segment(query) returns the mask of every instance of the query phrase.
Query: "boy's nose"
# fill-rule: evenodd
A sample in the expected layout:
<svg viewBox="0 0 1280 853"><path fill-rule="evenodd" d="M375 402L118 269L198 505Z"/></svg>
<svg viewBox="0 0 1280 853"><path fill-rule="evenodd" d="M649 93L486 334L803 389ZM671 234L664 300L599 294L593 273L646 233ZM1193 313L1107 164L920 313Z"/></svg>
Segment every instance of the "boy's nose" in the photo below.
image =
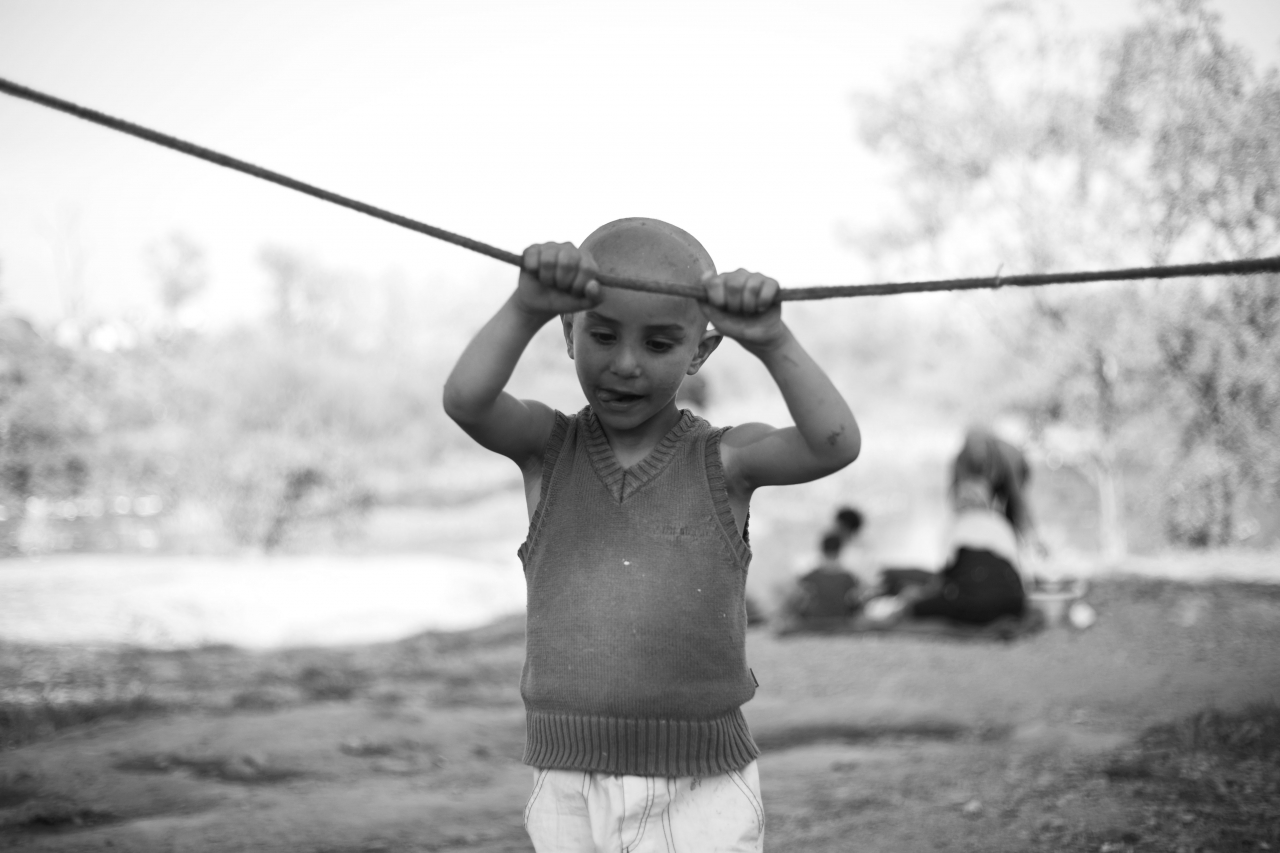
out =
<svg viewBox="0 0 1280 853"><path fill-rule="evenodd" d="M611 366L612 372L622 377L631 377L639 375L640 369L640 361L632 348L623 346L617 350Z"/></svg>

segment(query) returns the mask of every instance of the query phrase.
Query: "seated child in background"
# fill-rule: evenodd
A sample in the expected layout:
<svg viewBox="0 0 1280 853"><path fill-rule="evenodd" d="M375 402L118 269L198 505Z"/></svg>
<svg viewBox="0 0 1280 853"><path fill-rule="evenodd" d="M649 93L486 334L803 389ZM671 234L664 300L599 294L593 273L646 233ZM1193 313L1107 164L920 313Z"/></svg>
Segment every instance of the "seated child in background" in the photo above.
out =
<svg viewBox="0 0 1280 853"><path fill-rule="evenodd" d="M841 538L840 565L856 579L863 595L869 594L880 585L880 565L864 547L861 533L865 523L865 516L861 511L851 506L844 505L835 512L833 532Z"/></svg>
<svg viewBox="0 0 1280 853"><path fill-rule="evenodd" d="M798 551L789 562L789 582L796 584L817 565L823 561L824 540L828 536L835 536L839 542L839 564L854 576L864 588L871 589L878 584L878 568L862 547L859 536L864 524L864 515L857 509L846 505L838 508L832 517L830 523L814 541L817 548L813 551Z"/></svg>
<svg viewBox="0 0 1280 853"><path fill-rule="evenodd" d="M782 320L777 281L743 270L718 276L707 252L689 233L655 219L623 219L595 230L582 245L544 244L527 248L515 292L467 346L445 385L445 410L478 444L510 458L522 470L530 527L520 551L527 585L527 655L520 688L526 709L525 763L535 768L535 786L525 811L526 827L538 851L655 850L739 851L763 849L763 820L754 742L740 709L757 687L745 658L745 580L750 557L747 526L750 498L756 488L813 481L848 465L859 454L860 432L845 400ZM684 376L696 374L724 337L732 337L764 364L781 392L795 425L777 428L756 422L718 429L674 402ZM587 405L575 414L563 414L540 402L518 399L503 389L535 332L558 316ZM596 269L619 276L703 286L708 305L686 298L599 286Z"/></svg>
<svg viewBox="0 0 1280 853"><path fill-rule="evenodd" d="M843 544L847 544L854 540L862 528L864 521L863 513L853 507L846 505L838 508L835 514L833 532L840 537Z"/></svg>
<svg viewBox="0 0 1280 853"><path fill-rule="evenodd" d="M829 533L822 538L821 549L822 556L820 564L798 579L795 597L790 607L791 615L801 622L826 622L843 621L859 610L859 592L861 585L856 577L844 567L841 561L841 553L844 543L839 534Z"/></svg>

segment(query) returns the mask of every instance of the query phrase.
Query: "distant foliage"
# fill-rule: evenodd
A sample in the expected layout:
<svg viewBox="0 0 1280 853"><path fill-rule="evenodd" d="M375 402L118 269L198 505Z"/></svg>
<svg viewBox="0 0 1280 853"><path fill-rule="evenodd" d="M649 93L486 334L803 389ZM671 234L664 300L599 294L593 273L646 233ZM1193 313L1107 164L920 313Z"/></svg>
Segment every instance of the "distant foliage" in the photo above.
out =
<svg viewBox="0 0 1280 853"><path fill-rule="evenodd" d="M1217 20L1201 3L1184 1L1159 7L1162 12L1123 36L1116 51L1115 68L1098 118L1110 134L1146 160L1148 207L1152 212L1154 258L1191 250L1206 258L1258 256L1280 252L1280 77L1274 69L1260 80L1241 51L1223 40ZM1167 503L1167 531L1174 541L1200 545L1230 544L1248 532L1242 529L1243 498L1262 489L1273 493L1280 474L1280 441L1276 413L1280 404L1280 275L1216 282L1179 291L1156 329L1160 370L1176 394L1181 456Z"/></svg>
<svg viewBox="0 0 1280 853"><path fill-rule="evenodd" d="M411 500L426 487L432 466L457 438L446 426L438 401L441 370L433 351L416 347L408 335L378 337L347 314L334 326L319 321L328 314L318 309L284 325L278 321L213 335L190 329L175 337L172 322L137 336L137 346L108 350L93 346L90 338L58 344L48 334L15 317L0 322L0 554L98 546L133 535L134 547L174 547L197 551L242 548L269 551L327 547L359 533L366 512L377 502ZM194 248L170 270L178 278L193 274ZM299 260L300 268L320 269L314 262ZM61 537L62 530L78 530L77 536Z"/></svg>
<svg viewBox="0 0 1280 853"><path fill-rule="evenodd" d="M1260 78L1242 51L1224 41L1217 17L1199 0L1160 0L1146 4L1141 22L1111 37L1075 36L1064 11L1042 2L993 5L972 30L897 81L887 95L861 97L859 115L864 142L900 166L901 215L860 243L882 265L912 273L941 264L959 274L992 275L998 266L1017 272L1261 256L1280 252L1280 77L1274 69ZM1008 404L1024 411L1048 443L1098 487L1104 548L1116 556L1124 551L1124 471L1163 465L1151 484L1169 484L1164 508L1166 533L1173 542L1208 545L1230 544L1244 535L1244 496L1273 490L1280 470L1276 420L1280 350L1280 277L1261 276L1246 280L1099 286L1002 295L987 319L1011 357L1001 376Z"/></svg>
<svg viewBox="0 0 1280 853"><path fill-rule="evenodd" d="M0 522L0 553L12 553L18 549L17 535L27 499L35 495L46 495L54 499L76 496L91 480L96 441L104 422L103 406L97 390L104 377L97 365L79 359L44 340L31 325L19 318L0 319L0 502L5 508L5 517Z"/></svg>
<svg viewBox="0 0 1280 853"><path fill-rule="evenodd" d="M1280 483L1280 277L1272 277L1271 286L1231 282L1209 293L1193 292L1186 296L1158 332L1162 362L1177 392L1181 421L1182 454L1168 498L1167 529L1172 540L1201 546L1230 543L1253 531L1240 529L1242 503L1252 493L1275 494Z"/></svg>
<svg viewBox="0 0 1280 853"><path fill-rule="evenodd" d="M203 250L189 236L176 232L152 245L148 251L148 260L159 287L159 295L166 321L172 329L180 324L182 309L208 287L209 273Z"/></svg>
<svg viewBox="0 0 1280 853"><path fill-rule="evenodd" d="M1188 247L1209 258L1258 256L1280 252L1280 75L1274 69L1260 79L1240 50L1224 41L1216 19L1200 2L1165 5L1163 17L1149 19L1119 42L1115 70L1099 116L1113 135L1144 154L1148 163L1150 206L1155 213L1157 257ZM1181 452L1167 506L1167 530L1174 541L1200 545L1230 544L1250 531L1241 529L1244 498L1259 491L1274 493L1280 474L1280 275L1228 281L1179 291L1157 330L1159 366L1175 392L1180 428Z"/></svg>

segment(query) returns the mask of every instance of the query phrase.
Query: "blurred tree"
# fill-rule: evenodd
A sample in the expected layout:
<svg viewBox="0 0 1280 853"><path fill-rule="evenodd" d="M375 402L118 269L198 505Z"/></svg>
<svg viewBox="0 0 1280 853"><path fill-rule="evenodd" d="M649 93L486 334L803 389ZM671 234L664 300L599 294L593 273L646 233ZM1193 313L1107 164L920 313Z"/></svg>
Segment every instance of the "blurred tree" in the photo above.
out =
<svg viewBox="0 0 1280 853"><path fill-rule="evenodd" d="M260 251L259 258L271 278L272 296L272 318L278 328L287 329L296 322L296 311L295 304L298 300L296 294L302 274L303 261L296 253L280 247L268 246Z"/></svg>
<svg viewBox="0 0 1280 853"><path fill-rule="evenodd" d="M326 547L357 533L373 500L411 497L429 481L432 463L449 450L448 432L438 405L438 390L422 380L432 366L379 352L354 353L336 342L284 340L274 327L252 327L190 340L190 346L158 348L145 343L135 349L105 352L83 345L57 346L20 317L0 318L0 554L17 552L26 509L109 503L117 496L159 495L164 511L199 519L203 532L174 544L199 551L237 545L265 550Z"/></svg>
<svg viewBox="0 0 1280 853"><path fill-rule="evenodd" d="M1263 256L1280 250L1280 76L1274 68L1260 79L1241 50L1224 42L1218 19L1200 2L1185 0L1155 6L1157 12L1121 38L1098 120L1110 136L1147 163L1147 179L1141 187L1154 224L1152 246L1157 260L1186 247L1209 259ZM1274 492L1280 473L1280 275L1220 281L1175 292L1158 331L1160 363L1180 401L1181 457L1167 502L1166 527L1173 540L1196 545L1230 545L1247 532L1241 523L1247 496L1259 490Z"/></svg>
<svg viewBox="0 0 1280 853"><path fill-rule="evenodd" d="M322 336L349 342L363 313L357 291L361 291L366 302L370 291L352 276L323 266L289 249L277 246L268 246L261 251L260 258L271 280L273 299L273 320L281 331L312 336Z"/></svg>
<svg viewBox="0 0 1280 853"><path fill-rule="evenodd" d="M88 263L89 254L83 238L79 211L72 207L61 207L51 223L44 223L43 229L52 251L55 277L62 301L62 321L70 337L79 337L83 332L82 325L86 306L86 290L85 273Z"/></svg>
<svg viewBox="0 0 1280 853"><path fill-rule="evenodd" d="M108 531L116 499L147 496L163 517L147 516L161 531L160 543L197 551L249 546L263 551L325 548L357 532L374 501L414 501L432 497L436 462L466 440L440 410L438 380L454 350L435 346L434 330L408 302L406 285L387 280L388 295L396 284L400 295L379 298L379 284L327 269L294 253L281 251L268 255L281 294L277 322L189 338L185 347L160 346L144 337L134 348L105 349L94 345L92 334L53 338L19 317L0 315L0 555L16 553L20 542L43 549L24 514L30 505L64 531L86 520L69 521L70 508L108 507L97 523ZM169 321L204 287L206 276L202 253L188 238L176 235L157 245L151 255ZM107 542L80 535L81 543Z"/></svg>
<svg viewBox="0 0 1280 853"><path fill-rule="evenodd" d="M334 441L301 440L286 433L258 431L220 437L202 451L199 468L205 476L198 478L198 494L209 500L218 511L234 543L271 553L289 547L329 546L356 532L375 498L365 484L357 450Z"/></svg>
<svg viewBox="0 0 1280 853"><path fill-rule="evenodd" d="M1160 332L1161 353L1183 406L1182 452L1166 505L1166 528L1172 540L1200 546L1230 544L1253 534L1246 514L1250 498L1260 493L1275 495L1280 476L1280 334L1280 280L1274 277L1270 287L1227 284L1208 294L1193 292L1181 299Z"/></svg>
<svg viewBox="0 0 1280 853"><path fill-rule="evenodd" d="M396 500L398 490L408 492L446 448L438 439L445 428L434 390L420 380L426 369L407 366L385 352L352 352L339 341L293 334L283 336L273 327L241 330L228 338L208 338L175 368L181 372L175 383L186 390L191 406L183 416L198 432L192 435L183 463L187 495L217 510L235 544L271 551L303 545L318 546L355 532L374 499Z"/></svg>
<svg viewBox="0 0 1280 853"><path fill-rule="evenodd" d="M1197 0L1148 2L1142 22L1111 39L1076 36L1061 10L1043 3L1005 3L992 7L958 43L893 85L888 95L858 98L862 137L872 149L897 159L902 168L899 185L905 216L861 240L864 250L902 266L957 265L990 276L997 266L1024 271L1167 262L1173 259L1250 255L1275 242L1275 225L1260 212L1275 203L1275 120L1258 118L1275 100L1275 75L1258 85L1243 54L1224 45L1216 18ZM1172 382L1194 397L1199 381L1188 376L1171 341L1186 341L1185 327L1205 317L1186 296L1196 288L1145 283L1001 294L992 327L1004 331L1010 359L1005 374L1010 400L1027 410L1060 452L1095 484L1098 494L1102 549L1114 559L1126 550L1122 472L1126 462L1168 441L1149 415ZM1254 347L1235 360L1200 361L1242 377L1241 364L1266 364L1268 349ZM1182 418L1184 446L1205 430ZM1253 292L1266 284L1246 281L1229 286ZM1179 310L1161 310L1170 292ZM1245 446L1215 439L1215 448Z"/></svg>
<svg viewBox="0 0 1280 853"><path fill-rule="evenodd" d="M17 547L18 528L30 501L46 498L60 500L79 496L89 483L94 441L102 426L102 412L94 393L105 378L91 365L76 358L74 353L49 343L26 321L16 317L0 318L0 505L5 506L5 518L12 523L0 526L0 554L13 553Z"/></svg>
<svg viewBox="0 0 1280 853"><path fill-rule="evenodd" d="M180 327L180 312L194 298L206 289L208 282L208 272L205 253L193 240L177 231L155 243L148 249L148 259L153 274L159 283L161 303L168 328L174 331Z"/></svg>

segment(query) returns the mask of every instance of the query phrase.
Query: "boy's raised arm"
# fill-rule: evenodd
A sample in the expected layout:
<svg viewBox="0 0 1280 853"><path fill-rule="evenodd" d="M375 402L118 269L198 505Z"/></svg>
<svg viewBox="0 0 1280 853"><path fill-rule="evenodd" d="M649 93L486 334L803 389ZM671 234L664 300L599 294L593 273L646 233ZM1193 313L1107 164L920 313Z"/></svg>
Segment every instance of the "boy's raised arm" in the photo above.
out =
<svg viewBox="0 0 1280 853"><path fill-rule="evenodd" d="M600 285L594 279L596 268L590 258L570 244L547 243L526 248L516 291L468 344L444 385L444 411L482 446L513 459L521 468L539 458L551 430L554 415L550 408L538 402L519 400L504 390L515 367L532 337L545 323L563 313L579 312L598 303Z"/></svg>
<svg viewBox="0 0 1280 853"><path fill-rule="evenodd" d="M742 270L707 279L708 304L703 310L720 332L735 339L764 363L781 391L795 425L778 429L761 423L745 424L731 429L723 439L722 454L727 474L749 490L768 485L784 485L810 481L831 474L851 463L860 453L861 435L853 414L840 392L782 321L776 280Z"/></svg>

